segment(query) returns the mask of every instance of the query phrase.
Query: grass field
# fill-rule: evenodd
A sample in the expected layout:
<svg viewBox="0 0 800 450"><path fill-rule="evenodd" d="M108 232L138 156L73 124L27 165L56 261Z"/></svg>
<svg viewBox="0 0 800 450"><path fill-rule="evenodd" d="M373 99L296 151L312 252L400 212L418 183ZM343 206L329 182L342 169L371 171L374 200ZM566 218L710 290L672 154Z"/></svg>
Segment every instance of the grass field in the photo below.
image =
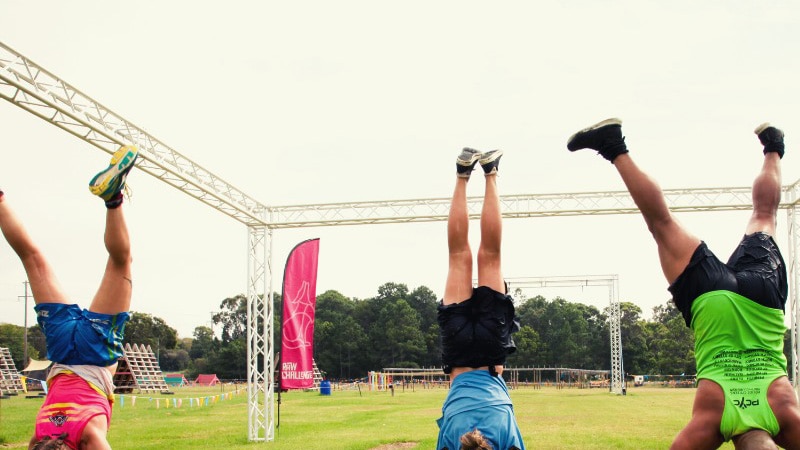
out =
<svg viewBox="0 0 800 450"><path fill-rule="evenodd" d="M251 443L247 441L247 400L245 392L207 406L189 407L189 398L221 395L221 388L177 388L173 396L138 394L134 406L129 396L115 405L109 439L113 449L238 449L267 448L276 450L315 449L353 450L402 448L434 449L438 430L435 423L447 391L441 388L396 390L394 397L386 392L333 391L329 397L313 392L291 392L282 394L280 422L274 441ZM600 389L542 389L522 388L511 391L519 424L528 449L665 449L689 418L695 389L680 389L642 387L629 389L627 396L617 396ZM0 448L24 448L33 430L33 419L43 400L20 396L0 401ZM181 399L183 406L166 408L162 399L156 407L156 398ZM225 392L231 392L232 387L226 385Z"/></svg>

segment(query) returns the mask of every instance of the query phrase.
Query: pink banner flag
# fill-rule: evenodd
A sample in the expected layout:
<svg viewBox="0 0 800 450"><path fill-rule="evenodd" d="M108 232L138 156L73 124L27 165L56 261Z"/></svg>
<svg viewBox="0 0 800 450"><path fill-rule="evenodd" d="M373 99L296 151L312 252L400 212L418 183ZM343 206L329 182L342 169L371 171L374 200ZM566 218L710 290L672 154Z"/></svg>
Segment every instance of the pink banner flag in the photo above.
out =
<svg viewBox="0 0 800 450"><path fill-rule="evenodd" d="M280 364L280 389L301 389L313 387L313 343L319 244L319 239L311 239L300 243L292 251L288 257L284 274Z"/></svg>

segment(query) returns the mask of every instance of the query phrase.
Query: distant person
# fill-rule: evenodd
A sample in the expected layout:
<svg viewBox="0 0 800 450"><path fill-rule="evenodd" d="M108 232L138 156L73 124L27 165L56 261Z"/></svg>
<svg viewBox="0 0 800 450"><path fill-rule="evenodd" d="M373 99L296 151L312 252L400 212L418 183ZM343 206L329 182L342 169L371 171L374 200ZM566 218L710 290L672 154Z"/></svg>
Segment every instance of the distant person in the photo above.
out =
<svg viewBox="0 0 800 450"><path fill-rule="evenodd" d="M122 147L113 155L109 167L96 175L90 182L90 191L104 200L106 206L104 243L109 256L100 286L87 311L71 303L63 292L50 266L13 211L4 194L0 190L0 228L6 240L19 257L25 269L36 304L37 320L46 338L47 358L54 363L47 378L48 392L43 405L36 416L35 431L29 443L29 449L71 449L90 450L111 448L106 437L110 422L114 389L113 378L118 358L123 355L122 343L124 328L129 316L132 289L130 241L122 209L125 180L138 156L136 147Z"/></svg>
<svg viewBox="0 0 800 450"><path fill-rule="evenodd" d="M497 185L497 172L502 151L495 150L484 153L466 147L456 160L457 177L447 224L449 256L449 270L443 299L438 308L438 320L440 327L443 351L443 369L450 377L451 388L443 404L442 416L437 422L440 429L436 450L481 449L506 450L514 449L524 450L523 440L515 418L507 387L501 375L507 355L516 350L511 336L519 327L511 297L507 293L501 269L501 246L502 222ZM478 162L485 173L485 195L480 219L481 239L477 257L477 275L479 287L473 288L472 255L468 240L469 223L466 190L471 173Z"/></svg>
<svg viewBox="0 0 800 450"><path fill-rule="evenodd" d="M754 130L763 146L764 162L752 188L753 210L743 237L727 263L722 263L701 240L688 232L671 213L657 183L636 166L625 144L619 119L608 119L578 132L569 138L567 146L570 151L593 149L615 166L656 241L661 266L676 305L694 334L698 384L691 420L675 438L671 449L714 449L731 440L738 449L774 449L776 444L788 449L800 449L800 413L794 390L787 377L787 361L783 353L785 327L784 310L787 297L787 277L785 263L773 238L781 193L781 160L784 154L784 133L766 122Z"/></svg>

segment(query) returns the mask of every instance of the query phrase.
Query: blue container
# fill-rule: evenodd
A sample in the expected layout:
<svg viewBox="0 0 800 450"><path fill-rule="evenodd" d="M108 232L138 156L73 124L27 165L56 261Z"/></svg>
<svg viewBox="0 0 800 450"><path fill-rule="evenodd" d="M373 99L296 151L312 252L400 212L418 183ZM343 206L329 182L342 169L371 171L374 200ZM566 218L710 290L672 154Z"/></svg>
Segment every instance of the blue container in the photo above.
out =
<svg viewBox="0 0 800 450"><path fill-rule="evenodd" d="M323 395L331 395L331 386L330 381L326 380L324 380L320 382L320 394Z"/></svg>

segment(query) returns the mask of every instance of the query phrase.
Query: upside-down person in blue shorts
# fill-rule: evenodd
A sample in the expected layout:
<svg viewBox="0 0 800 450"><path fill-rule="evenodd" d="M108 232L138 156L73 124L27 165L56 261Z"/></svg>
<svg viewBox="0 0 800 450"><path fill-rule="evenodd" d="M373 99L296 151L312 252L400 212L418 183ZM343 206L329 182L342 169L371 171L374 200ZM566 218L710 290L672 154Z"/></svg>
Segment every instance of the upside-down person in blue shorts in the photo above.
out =
<svg viewBox="0 0 800 450"><path fill-rule="evenodd" d="M87 311L71 303L63 292L48 262L30 237L11 207L5 195L0 190L0 228L7 242L20 258L25 270L33 293L38 322L46 338L47 358L54 363L47 377L48 391L44 404L37 414L34 433L29 443L29 449L111 449L106 437L109 428L114 388L112 381L118 358L122 356L122 339L132 295L130 240L122 209L125 180L138 156L136 147L121 147L113 156L109 167L96 175L90 182L90 191L104 200L106 208L104 243L109 256L100 286Z"/></svg>
<svg viewBox="0 0 800 450"><path fill-rule="evenodd" d="M614 165L639 209L656 242L661 265L677 308L694 334L698 384L691 419L673 441L672 449L715 449L731 439L737 449L777 449L776 444L788 449L800 449L800 412L794 390L787 377L787 361L783 353L785 305L788 291L786 265L773 238L781 193L781 160L784 154L784 133L766 122L756 128L755 132L763 146L764 157L761 169L752 186L753 210L741 241L726 264L720 261L701 240L687 231L670 212L659 186L633 162L623 138L620 119L608 119L578 132L569 139L567 146L570 152L586 148L595 150Z"/></svg>
<svg viewBox="0 0 800 450"><path fill-rule="evenodd" d="M506 358L515 348L511 334L519 329L511 297L507 295L501 268L501 247L502 221L497 185L497 172L502 151L496 150L483 153L466 147L456 160L457 176L447 224L449 259L449 267L444 296L438 308L438 321L440 326L443 352L443 369L450 377L451 387L442 409L442 416L437 422L440 428L436 450L457 450L462 449L525 450L521 434L517 425L507 387L501 375ZM472 254L468 240L469 223L466 190L473 167L479 163L485 174L485 192L480 221L481 239L477 257L478 288L473 288Z"/></svg>

